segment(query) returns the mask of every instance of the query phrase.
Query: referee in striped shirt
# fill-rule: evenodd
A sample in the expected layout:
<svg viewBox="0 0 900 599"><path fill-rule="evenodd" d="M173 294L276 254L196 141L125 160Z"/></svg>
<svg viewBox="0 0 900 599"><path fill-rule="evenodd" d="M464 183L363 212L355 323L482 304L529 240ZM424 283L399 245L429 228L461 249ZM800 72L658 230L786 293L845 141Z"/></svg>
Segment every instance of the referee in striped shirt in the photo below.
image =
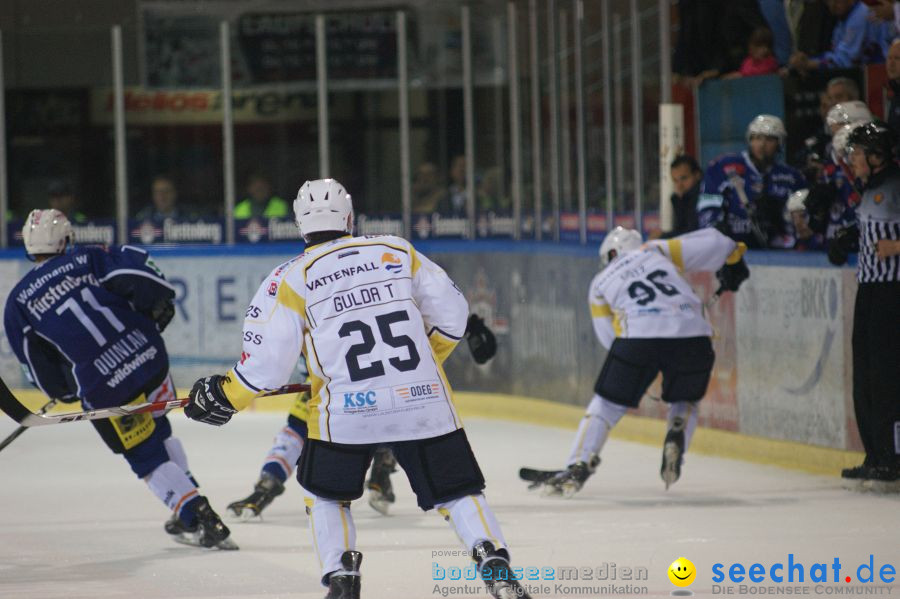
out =
<svg viewBox="0 0 900 599"><path fill-rule="evenodd" d="M853 398L857 424L866 455L863 465L842 471L843 478L865 481L863 485L900 487L900 169L892 158L897 137L885 123L876 121L855 128L847 140L852 169L862 187L862 198L857 210L857 225L839 231L829 249L829 259L836 264L844 264L850 252L859 251L857 278L859 284L855 303L852 340L853 360Z"/></svg>

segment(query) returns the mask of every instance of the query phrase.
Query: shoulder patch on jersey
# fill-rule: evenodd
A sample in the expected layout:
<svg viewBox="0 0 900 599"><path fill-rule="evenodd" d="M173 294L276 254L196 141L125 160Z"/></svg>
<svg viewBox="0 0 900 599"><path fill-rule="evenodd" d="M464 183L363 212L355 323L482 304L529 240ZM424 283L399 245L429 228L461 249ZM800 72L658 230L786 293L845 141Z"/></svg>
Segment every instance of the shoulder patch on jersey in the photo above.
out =
<svg viewBox="0 0 900 599"><path fill-rule="evenodd" d="M745 174L746 170L745 165L735 162L731 163L727 163L723 165L723 170L726 174L730 176L735 175L741 176Z"/></svg>
<svg viewBox="0 0 900 599"><path fill-rule="evenodd" d="M699 196L696 210L700 210L708 208L718 208L722 206L723 202L723 196L716 194L708 194L704 193Z"/></svg>
<svg viewBox="0 0 900 599"><path fill-rule="evenodd" d="M402 269L402 260L396 255L390 252L386 252L382 254L381 263L388 272L395 273Z"/></svg>

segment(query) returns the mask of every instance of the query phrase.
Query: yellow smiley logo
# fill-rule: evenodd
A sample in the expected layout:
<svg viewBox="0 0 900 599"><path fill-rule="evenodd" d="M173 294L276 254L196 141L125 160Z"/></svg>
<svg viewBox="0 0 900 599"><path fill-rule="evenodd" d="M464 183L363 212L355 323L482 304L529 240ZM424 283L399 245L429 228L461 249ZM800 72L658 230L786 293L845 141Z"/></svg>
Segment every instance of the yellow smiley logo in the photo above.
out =
<svg viewBox="0 0 900 599"><path fill-rule="evenodd" d="M684 557L680 557L668 567L668 576L670 580L675 586L686 587L692 584L696 576L696 569L693 563Z"/></svg>

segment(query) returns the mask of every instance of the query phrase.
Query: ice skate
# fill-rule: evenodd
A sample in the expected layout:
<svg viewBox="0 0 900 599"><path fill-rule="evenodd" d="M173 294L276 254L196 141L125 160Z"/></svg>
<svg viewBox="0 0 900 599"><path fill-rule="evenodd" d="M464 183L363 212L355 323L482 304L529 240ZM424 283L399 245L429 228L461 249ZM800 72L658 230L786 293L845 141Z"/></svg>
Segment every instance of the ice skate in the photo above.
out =
<svg viewBox="0 0 900 599"><path fill-rule="evenodd" d="M543 483L542 492L543 496L561 496L565 498L570 498L582 488L586 480L591 476L600 460L596 456L596 460L592 459L593 468L588 464L584 462L577 462L568 466L567 469L548 479Z"/></svg>
<svg viewBox="0 0 900 599"><path fill-rule="evenodd" d="M275 498L283 493L285 489L284 484L276 477L264 472L256 484L253 492L245 498L231 503L227 508L229 515L237 519L248 520L260 517L262 512Z"/></svg>
<svg viewBox="0 0 900 599"><path fill-rule="evenodd" d="M846 468L841 471L841 480L842 488L855 491L864 491L864 481L871 478L874 467L865 463L851 468Z"/></svg>
<svg viewBox="0 0 900 599"><path fill-rule="evenodd" d="M900 493L900 468L888 466L877 466L879 467L869 468L862 483L862 490L878 493Z"/></svg>
<svg viewBox="0 0 900 599"><path fill-rule="evenodd" d="M665 484L666 490L680 478L681 467L683 459L685 441L683 428L684 424L682 419L676 418L672 428L668 432L664 442L662 463L660 473L661 477Z"/></svg>
<svg viewBox="0 0 900 599"><path fill-rule="evenodd" d="M329 577L329 591L324 599L360 599L361 583L361 576L359 570L362 558L362 554L357 551L345 551L341 557L341 562L342 570L332 573Z"/></svg>
<svg viewBox="0 0 900 599"><path fill-rule="evenodd" d="M220 518L213 510L205 497L200 497L195 508L196 520L192 526L188 526L175 514L166 522L164 527L167 533L171 535L176 542L188 545L207 548L215 548L223 550L235 550L239 548L230 537L230 531Z"/></svg>
<svg viewBox="0 0 900 599"><path fill-rule="evenodd" d="M473 555L477 562L480 576L484 581L491 596L497 599L531 599L522 586L514 578L514 574L510 568L506 550L496 550L492 543L485 541L473 546Z"/></svg>
<svg viewBox="0 0 900 599"><path fill-rule="evenodd" d="M395 472L396 461L389 449L378 449L375 455L369 480L366 482L369 490L368 503L372 508L383 515L387 515L391 504L395 503L395 496L392 489L390 474Z"/></svg>

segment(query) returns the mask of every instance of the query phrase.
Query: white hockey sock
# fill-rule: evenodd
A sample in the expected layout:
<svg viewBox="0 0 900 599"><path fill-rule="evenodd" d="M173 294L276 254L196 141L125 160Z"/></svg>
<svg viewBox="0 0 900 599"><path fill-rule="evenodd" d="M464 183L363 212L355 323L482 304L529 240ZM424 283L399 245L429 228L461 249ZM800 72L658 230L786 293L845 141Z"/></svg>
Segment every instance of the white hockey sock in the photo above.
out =
<svg viewBox="0 0 900 599"><path fill-rule="evenodd" d="M608 401L595 393L588 407L585 416L581 421L566 464L568 466L580 461L589 463L592 454L599 454L608 439L609 434L625 413L628 408Z"/></svg>
<svg viewBox="0 0 900 599"><path fill-rule="evenodd" d="M675 418L681 418L684 422L684 435L685 445L684 450L686 453L697 425L699 414L699 409L698 402L693 402L684 401L672 403L669 409L667 420L667 430L673 429Z"/></svg>
<svg viewBox="0 0 900 599"><path fill-rule="evenodd" d="M295 467L301 453L303 445L303 441L299 434L286 425L276 436L270 449L265 459L263 471L269 470L270 465L277 465L284 473L284 480L290 477Z"/></svg>
<svg viewBox="0 0 900 599"><path fill-rule="evenodd" d="M160 465L148 475L144 479L152 492L171 509L180 516L180 510L190 500L199 495L197 488L179 464L170 460Z"/></svg>
<svg viewBox="0 0 900 599"><path fill-rule="evenodd" d="M190 475L187 457L184 449L179 439L171 436L164 441L165 449L171 461L176 463L180 468Z"/></svg>
<svg viewBox="0 0 900 599"><path fill-rule="evenodd" d="M323 578L326 574L342 570L341 555L346 551L355 549L356 539L355 526L350 512L349 503L336 501L313 496L307 503L311 503L309 520L315 548L320 564Z"/></svg>
<svg viewBox="0 0 900 599"><path fill-rule="evenodd" d="M466 549L470 550L480 541L490 541L497 550L507 547L498 521L482 494L468 496L445 503L440 503L435 506L440 514L450 522Z"/></svg>

